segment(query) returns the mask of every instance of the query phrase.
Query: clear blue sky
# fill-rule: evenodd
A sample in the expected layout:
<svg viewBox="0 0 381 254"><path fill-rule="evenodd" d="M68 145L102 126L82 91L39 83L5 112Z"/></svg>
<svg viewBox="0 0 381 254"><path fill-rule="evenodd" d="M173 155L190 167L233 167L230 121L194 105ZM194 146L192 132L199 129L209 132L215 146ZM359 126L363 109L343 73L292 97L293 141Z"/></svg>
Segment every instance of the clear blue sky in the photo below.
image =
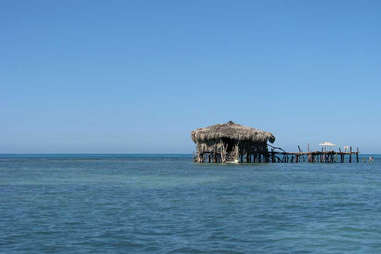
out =
<svg viewBox="0 0 381 254"><path fill-rule="evenodd" d="M0 153L190 153L195 149L189 135L192 129L230 120L246 125L270 131L277 137L276 143L292 151L297 150L297 145L316 144L326 140L343 145L358 145L362 152L381 153L381 13L381 1L174 1L96 1L92 0L52 1L22 1L4 0L0 5Z"/></svg>

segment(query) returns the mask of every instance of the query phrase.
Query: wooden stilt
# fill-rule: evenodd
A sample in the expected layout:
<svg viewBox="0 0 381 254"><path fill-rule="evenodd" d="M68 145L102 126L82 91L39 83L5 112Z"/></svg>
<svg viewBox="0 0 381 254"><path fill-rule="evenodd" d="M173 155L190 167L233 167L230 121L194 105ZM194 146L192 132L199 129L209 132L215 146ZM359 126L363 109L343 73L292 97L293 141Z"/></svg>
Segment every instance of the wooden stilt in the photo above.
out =
<svg viewBox="0 0 381 254"><path fill-rule="evenodd" d="M359 149L357 146L356 153L356 162L359 163Z"/></svg>
<svg viewBox="0 0 381 254"><path fill-rule="evenodd" d="M268 152L269 151L265 151L264 156L265 162L268 163L270 162L270 156Z"/></svg>
<svg viewBox="0 0 381 254"><path fill-rule="evenodd" d="M349 159L349 163L352 163L352 148L350 145L350 152Z"/></svg>

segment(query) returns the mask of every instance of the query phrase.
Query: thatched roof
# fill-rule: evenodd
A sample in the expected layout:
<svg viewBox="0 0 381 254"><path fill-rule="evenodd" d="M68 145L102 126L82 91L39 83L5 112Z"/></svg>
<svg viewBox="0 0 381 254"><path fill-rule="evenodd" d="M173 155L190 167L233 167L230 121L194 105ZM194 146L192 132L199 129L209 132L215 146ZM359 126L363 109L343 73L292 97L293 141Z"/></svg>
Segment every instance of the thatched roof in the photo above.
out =
<svg viewBox="0 0 381 254"><path fill-rule="evenodd" d="M218 124L204 128L199 128L192 131L191 135L192 139L195 143L204 142L208 140L218 139L223 138L227 138L241 141L264 142L268 141L272 143L276 140L273 134L269 132L267 132L253 128L240 125L230 121L223 124Z"/></svg>

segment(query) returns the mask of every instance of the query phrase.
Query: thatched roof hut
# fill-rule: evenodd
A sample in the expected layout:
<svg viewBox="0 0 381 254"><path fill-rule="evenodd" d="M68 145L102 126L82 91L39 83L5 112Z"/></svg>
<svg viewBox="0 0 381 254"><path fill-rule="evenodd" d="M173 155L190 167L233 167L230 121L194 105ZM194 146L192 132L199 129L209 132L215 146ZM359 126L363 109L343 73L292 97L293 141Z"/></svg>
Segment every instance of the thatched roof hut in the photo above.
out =
<svg viewBox="0 0 381 254"><path fill-rule="evenodd" d="M248 162L250 161L252 156L260 155L264 155L268 153L267 146L267 141L272 143L276 140L272 133L245 126L240 125L230 121L223 124L218 124L204 128L199 128L192 131L191 135L192 139L197 145L197 152L195 160L202 163L207 155L210 162L213 158L215 162L219 162L238 161L239 157L243 161L243 156L245 155Z"/></svg>

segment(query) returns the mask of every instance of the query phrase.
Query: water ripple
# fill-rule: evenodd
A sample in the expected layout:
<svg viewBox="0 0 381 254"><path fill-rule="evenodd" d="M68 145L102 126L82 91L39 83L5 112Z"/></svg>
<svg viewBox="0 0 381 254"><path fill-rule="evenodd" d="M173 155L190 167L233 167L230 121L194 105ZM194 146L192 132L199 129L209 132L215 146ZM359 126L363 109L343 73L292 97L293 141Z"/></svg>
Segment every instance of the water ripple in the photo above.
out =
<svg viewBox="0 0 381 254"><path fill-rule="evenodd" d="M189 157L159 158L125 158L121 157L105 158L97 156L93 158L0 158L0 253L200 253L381 253L381 235L381 203L379 199L381 192L381 164L378 159L373 163L323 165L319 164L282 164L227 166L193 164Z"/></svg>

